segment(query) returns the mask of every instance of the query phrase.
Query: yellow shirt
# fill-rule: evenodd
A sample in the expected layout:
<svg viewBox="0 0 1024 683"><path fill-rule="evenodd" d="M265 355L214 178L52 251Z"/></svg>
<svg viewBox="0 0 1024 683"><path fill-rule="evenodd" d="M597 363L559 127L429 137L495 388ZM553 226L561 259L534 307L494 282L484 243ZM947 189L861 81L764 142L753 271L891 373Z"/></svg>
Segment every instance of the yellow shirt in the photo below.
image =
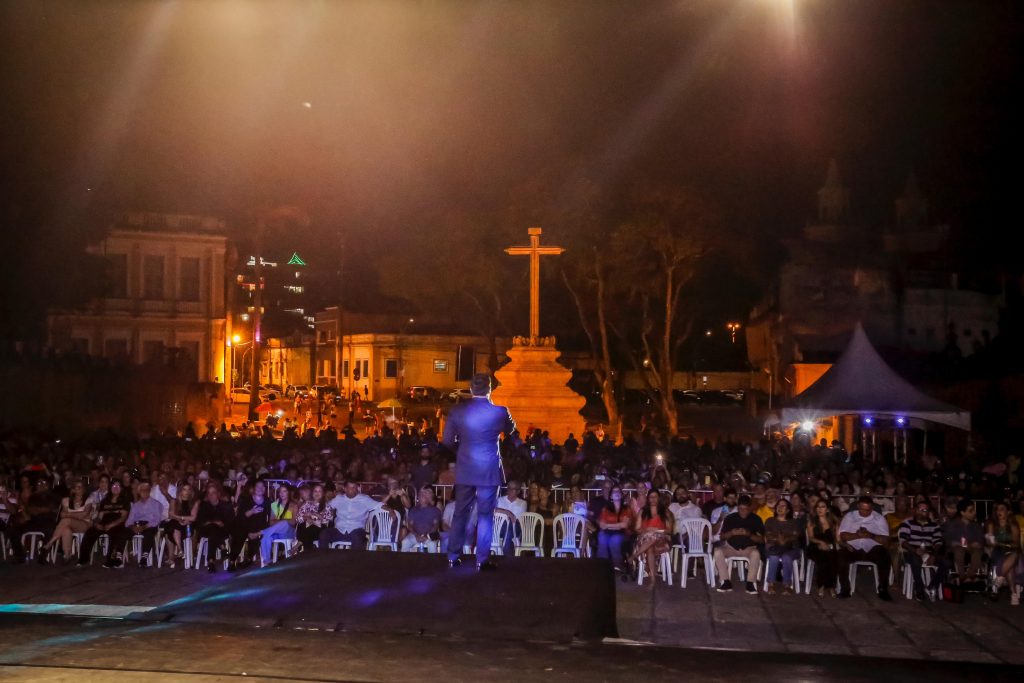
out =
<svg viewBox="0 0 1024 683"><path fill-rule="evenodd" d="M766 504L761 507L754 513L761 518L762 522L766 522L770 518L774 517L774 510Z"/></svg>
<svg viewBox="0 0 1024 683"><path fill-rule="evenodd" d="M885 515L886 520L890 531L890 536L894 538L898 535L898 531L903 521L905 521L908 517L893 512Z"/></svg>

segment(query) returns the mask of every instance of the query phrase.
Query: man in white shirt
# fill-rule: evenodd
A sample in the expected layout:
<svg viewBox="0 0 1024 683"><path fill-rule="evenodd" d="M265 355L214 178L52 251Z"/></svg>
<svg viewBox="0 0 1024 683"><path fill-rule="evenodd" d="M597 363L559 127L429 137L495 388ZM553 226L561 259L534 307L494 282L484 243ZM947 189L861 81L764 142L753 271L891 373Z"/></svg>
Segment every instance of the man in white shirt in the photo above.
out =
<svg viewBox="0 0 1024 683"><path fill-rule="evenodd" d="M668 508L672 515L675 522L675 533L680 544L685 544L683 528L683 523L688 519L699 519L703 517L701 509L691 501L689 492L684 486L680 486L675 489L673 501Z"/></svg>
<svg viewBox="0 0 1024 683"><path fill-rule="evenodd" d="M503 514L509 518L509 524L508 531L505 537L504 550L505 555L511 555L513 550L513 538L518 538L519 531L516 526L516 522L520 515L528 510L526 501L519 496L521 485L517 480L510 480L508 484L506 495L497 498L495 514Z"/></svg>
<svg viewBox="0 0 1024 683"><path fill-rule="evenodd" d="M854 562L869 562L874 564L879 587L878 595L884 602L893 600L887 590L891 565L887 548L889 541L889 528L885 517L874 510L873 500L868 496L861 496L858 500L856 507L844 515L839 528L840 545L838 555L838 568L841 590L837 597L850 598L849 571L850 565Z"/></svg>
<svg viewBox="0 0 1024 683"><path fill-rule="evenodd" d="M171 502L176 499L176 487L169 483L169 476L164 472L160 472L156 478L157 485L152 487L151 496L154 499L161 505L163 512L163 520L167 520Z"/></svg>
<svg viewBox="0 0 1024 683"><path fill-rule="evenodd" d="M712 525L712 543L716 543L720 541L720 531L725 518L729 515L738 511L738 507L737 503L738 497L735 488L728 488L723 492L724 503L719 507L712 510L709 520Z"/></svg>
<svg viewBox="0 0 1024 683"><path fill-rule="evenodd" d="M360 493L359 484L353 481L348 481L345 485L345 494L334 498L327 504L335 510L334 527L328 527L321 531L319 540L321 548L328 548L331 542L350 542L353 550L362 550L366 548L367 537L365 527L370 513L382 507L381 503L366 495Z"/></svg>

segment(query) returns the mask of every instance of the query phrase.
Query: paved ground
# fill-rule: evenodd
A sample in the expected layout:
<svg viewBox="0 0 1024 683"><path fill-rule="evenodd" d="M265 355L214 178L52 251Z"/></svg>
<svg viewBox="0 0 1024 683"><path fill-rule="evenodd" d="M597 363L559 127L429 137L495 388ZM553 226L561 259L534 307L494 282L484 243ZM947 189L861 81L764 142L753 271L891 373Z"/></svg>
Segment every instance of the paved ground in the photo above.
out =
<svg viewBox="0 0 1024 683"><path fill-rule="evenodd" d="M848 601L810 596L751 596L739 591L729 594L716 593L700 582L691 582L686 590L675 586L639 587L634 584L618 584L618 623L621 637L626 641L676 648L705 648L767 653L803 653L819 655L846 655L1024 665L1024 609L1010 607L1005 596L995 605L977 596L969 596L964 604L921 604L896 597L893 603L882 603L872 594L866 574L860 590ZM208 575L205 571L129 568L117 570L2 565L0 569L0 615L42 609L51 614L118 616L180 598L215 582L231 582L233 574Z"/></svg>

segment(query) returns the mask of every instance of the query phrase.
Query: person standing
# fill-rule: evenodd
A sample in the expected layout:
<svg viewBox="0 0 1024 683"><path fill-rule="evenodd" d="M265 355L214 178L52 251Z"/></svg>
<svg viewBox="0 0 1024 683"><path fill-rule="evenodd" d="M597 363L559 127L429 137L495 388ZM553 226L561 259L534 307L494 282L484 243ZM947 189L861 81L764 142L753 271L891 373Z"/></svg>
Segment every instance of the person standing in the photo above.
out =
<svg viewBox="0 0 1024 683"><path fill-rule="evenodd" d="M449 566L461 565L460 551L464 544L468 519L475 502L477 515L476 540L476 552L477 568L482 571L493 570L496 566L489 558L492 540L494 511L499 487L503 482L498 440L501 434L509 435L516 427L507 408L495 405L490 401L491 383L489 374L477 373L470 381L471 400L452 407L446 423L442 442L445 447L457 453L454 490L455 500L454 518L448 544Z"/></svg>

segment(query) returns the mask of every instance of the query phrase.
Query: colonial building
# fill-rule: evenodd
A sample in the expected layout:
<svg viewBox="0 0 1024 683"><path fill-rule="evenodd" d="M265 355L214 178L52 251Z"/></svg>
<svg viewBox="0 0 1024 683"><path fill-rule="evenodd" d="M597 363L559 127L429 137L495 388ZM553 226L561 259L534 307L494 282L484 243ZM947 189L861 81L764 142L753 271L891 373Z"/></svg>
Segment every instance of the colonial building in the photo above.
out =
<svg viewBox="0 0 1024 683"><path fill-rule="evenodd" d="M355 390L372 400L382 400L403 394L414 386L427 386L443 392L466 387L474 372L491 370L492 357L496 356L499 364L508 360L504 355L511 343L509 339L500 338L493 341L483 336L439 334L435 326L407 313L354 313L346 310L339 319L337 306L316 313L317 341L315 355L317 384L336 385L348 396Z"/></svg>
<svg viewBox="0 0 1024 683"><path fill-rule="evenodd" d="M797 239L783 241L789 255L774 284L753 312L746 328L749 362L768 376L778 393L794 394L804 387L800 377L820 374L819 362L832 360L845 345L856 323L861 323L872 340L880 346L923 354L952 349L966 357L996 336L1002 302L999 297L986 292L961 290L948 253L948 226L929 223L927 203L912 175L901 197L896 200L896 220L881 231L869 229L851 219L849 190L843 183L837 163L830 162L824 186L818 192L818 219L808 224ZM792 364L810 364L808 372L794 371Z"/></svg>
<svg viewBox="0 0 1024 683"><path fill-rule="evenodd" d="M53 348L132 363L165 363L170 360L194 381L221 382L225 380L225 260L227 245L224 220L212 217L131 212L118 217L104 240L87 248L89 253L105 258L108 264L108 289L105 296L91 302L83 311L52 311L48 317L48 342Z"/></svg>

